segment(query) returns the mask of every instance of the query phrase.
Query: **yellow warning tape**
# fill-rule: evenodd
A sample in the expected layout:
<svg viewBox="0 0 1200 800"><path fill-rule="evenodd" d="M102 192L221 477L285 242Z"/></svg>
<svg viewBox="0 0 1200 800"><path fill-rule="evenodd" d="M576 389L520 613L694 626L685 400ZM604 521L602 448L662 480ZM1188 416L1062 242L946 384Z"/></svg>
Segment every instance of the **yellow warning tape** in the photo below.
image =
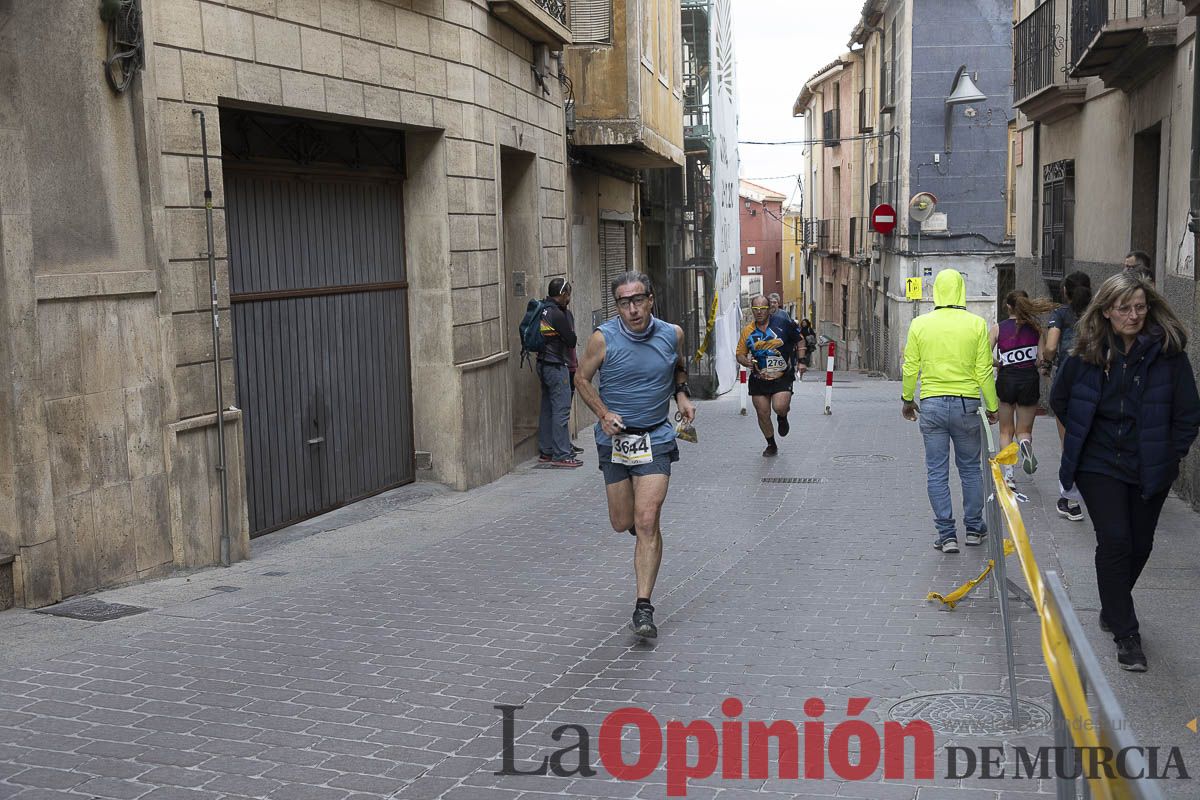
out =
<svg viewBox="0 0 1200 800"><path fill-rule="evenodd" d="M1049 611L1046 601L1047 592L1013 491L1005 484L1001 466L1017 464L1018 447L1015 441L990 460L996 495L1041 622L1041 640L1044 659L1060 705L1076 746L1082 748L1100 747L1099 737L1090 712L1076 662L1059 618ZM1093 797L1111 800L1121 800L1135 796L1122 779L1094 777L1087 780Z"/></svg>
<svg viewBox="0 0 1200 800"><path fill-rule="evenodd" d="M965 583L945 596L935 592L929 593L926 599L930 601L938 601L950 609L954 609L957 603L963 599L980 584L984 581L991 572L995 565L994 559L989 559L983 572L976 578ZM1010 540L1005 539L1003 545L1005 557L1015 552L1015 547Z"/></svg>
<svg viewBox="0 0 1200 800"><path fill-rule="evenodd" d="M711 339L715 324L718 308L719 295L714 293L712 305L709 317L707 322L706 331L702 341L694 357L694 361L699 362L706 351Z"/></svg>

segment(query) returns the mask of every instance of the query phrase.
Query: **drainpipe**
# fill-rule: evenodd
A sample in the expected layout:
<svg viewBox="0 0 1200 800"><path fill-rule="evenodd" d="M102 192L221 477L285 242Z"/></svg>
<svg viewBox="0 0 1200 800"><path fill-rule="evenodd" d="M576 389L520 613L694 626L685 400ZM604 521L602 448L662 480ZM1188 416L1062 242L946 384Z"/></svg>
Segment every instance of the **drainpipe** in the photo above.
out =
<svg viewBox="0 0 1200 800"><path fill-rule="evenodd" d="M1200 51L1195 44L1198 40L1194 38L1192 62L1192 121L1191 144L1189 230L1194 234L1195 244L1193 256L1193 271L1200 258L1200 196L1200 64L1197 64L1197 59L1200 55ZM1200 26L1200 15L1196 23Z"/></svg>

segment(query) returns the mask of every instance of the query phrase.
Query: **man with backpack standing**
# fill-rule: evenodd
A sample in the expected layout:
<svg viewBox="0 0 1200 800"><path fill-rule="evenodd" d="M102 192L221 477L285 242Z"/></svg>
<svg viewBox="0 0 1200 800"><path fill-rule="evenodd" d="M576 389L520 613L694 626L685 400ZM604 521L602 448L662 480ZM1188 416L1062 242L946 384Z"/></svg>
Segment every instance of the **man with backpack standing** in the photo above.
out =
<svg viewBox="0 0 1200 800"><path fill-rule="evenodd" d="M575 455L569 432L569 421L572 397L571 377L569 367L577 338L568 308L571 297L571 284L564 278L558 277L550 281L546 298L527 312L527 319L533 313L534 319L522 320L522 348L537 353L537 371L541 386L541 406L539 420L539 442L540 460L558 468L578 468L583 464ZM530 324L536 319L536 326Z"/></svg>

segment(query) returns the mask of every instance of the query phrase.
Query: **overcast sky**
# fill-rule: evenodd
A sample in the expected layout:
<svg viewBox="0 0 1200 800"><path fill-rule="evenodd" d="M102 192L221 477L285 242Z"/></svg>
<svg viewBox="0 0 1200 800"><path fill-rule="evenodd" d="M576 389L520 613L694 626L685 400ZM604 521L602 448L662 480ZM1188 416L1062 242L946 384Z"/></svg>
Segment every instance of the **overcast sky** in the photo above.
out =
<svg viewBox="0 0 1200 800"><path fill-rule="evenodd" d="M791 109L807 78L845 52L851 30L858 21L862 5L861 0L733 0L733 20L736 45L736 66L740 108L739 137L741 141L770 141L803 139L804 134L803 119L791 117ZM756 181L792 198L796 186L795 174L802 170L802 148L798 146L764 146L740 145L741 175L744 179L781 178ZM800 201L797 193L793 202Z"/></svg>

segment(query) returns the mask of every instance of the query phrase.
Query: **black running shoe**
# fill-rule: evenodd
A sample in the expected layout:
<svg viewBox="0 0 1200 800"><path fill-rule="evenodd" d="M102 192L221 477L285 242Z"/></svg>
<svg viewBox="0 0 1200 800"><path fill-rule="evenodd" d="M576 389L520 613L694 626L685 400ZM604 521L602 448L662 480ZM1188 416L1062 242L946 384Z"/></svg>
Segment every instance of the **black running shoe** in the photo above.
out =
<svg viewBox="0 0 1200 800"><path fill-rule="evenodd" d="M778 432L781 437L787 437L790 431L790 425L787 416L777 416L777 426Z"/></svg>
<svg viewBox="0 0 1200 800"><path fill-rule="evenodd" d="M633 613L630 628L635 634L643 638L657 638L657 629L653 621L653 606L648 605L636 607Z"/></svg>
<svg viewBox="0 0 1200 800"><path fill-rule="evenodd" d="M772 444L767 446L764 450L762 454L763 457L773 457L778 454L778 450L777 446Z"/></svg>
<svg viewBox="0 0 1200 800"><path fill-rule="evenodd" d="M1066 498L1060 497L1057 502L1056 509L1059 514L1073 521L1078 521L1083 519L1083 513L1079 504L1072 502Z"/></svg>
<svg viewBox="0 0 1200 800"><path fill-rule="evenodd" d="M1117 656L1118 664L1123 670L1138 672L1145 672L1148 667L1146 657L1142 649L1140 637L1137 633L1118 640L1117 645L1118 651Z"/></svg>

